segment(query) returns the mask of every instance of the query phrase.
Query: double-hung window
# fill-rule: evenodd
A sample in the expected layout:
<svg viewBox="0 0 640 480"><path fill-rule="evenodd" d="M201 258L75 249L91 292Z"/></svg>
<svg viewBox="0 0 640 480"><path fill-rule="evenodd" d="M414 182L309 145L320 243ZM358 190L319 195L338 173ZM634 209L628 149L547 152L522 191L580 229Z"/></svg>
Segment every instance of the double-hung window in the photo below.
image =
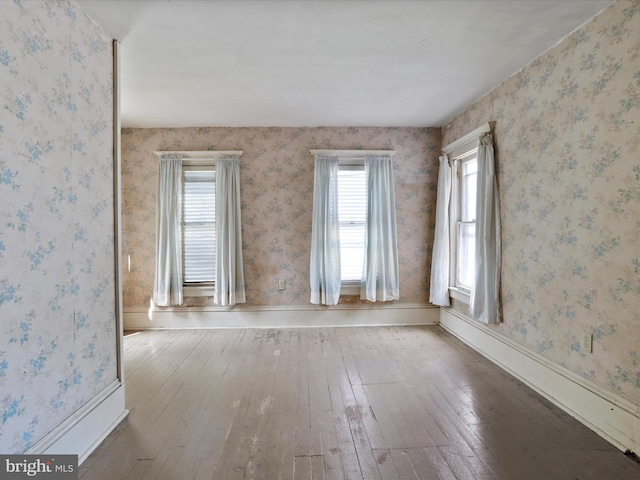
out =
<svg viewBox="0 0 640 480"><path fill-rule="evenodd" d="M452 277L454 286L466 293L470 293L473 286L475 271L476 200L477 174L478 165L477 160L477 147L452 159L453 161L452 201L453 219L452 226L455 230L452 236L453 242L452 249L454 257Z"/></svg>
<svg viewBox="0 0 640 480"><path fill-rule="evenodd" d="M392 158L394 151L310 150L315 157L314 186L314 201L312 223L310 271L311 303L331 305L338 303L340 294L359 294L361 299L372 301L390 301L399 299L399 285L395 204Z"/></svg>
<svg viewBox="0 0 640 480"><path fill-rule="evenodd" d="M183 183L181 204L182 232L183 286L205 286L214 284L216 271L216 214L215 210L216 186L216 173L214 165L204 165L196 166L184 165L183 170Z"/></svg>
<svg viewBox="0 0 640 480"><path fill-rule="evenodd" d="M495 122L489 122L443 148L444 155L439 158L438 195L430 290L430 301L436 305L450 306L450 297L468 303L473 318L484 323L498 323L501 317L500 307L501 233L500 211L492 132Z"/></svg>
<svg viewBox="0 0 640 480"><path fill-rule="evenodd" d="M240 173L239 158L243 152L237 151L159 151L155 152L159 159L156 223L156 268L153 295L153 303L159 306L182 305L184 297L199 296L213 297L214 303L225 306L245 302L244 279L242 256L241 212L240 201Z"/></svg>
<svg viewBox="0 0 640 480"><path fill-rule="evenodd" d="M344 287L357 286L358 290L361 282L364 257L367 205L367 197L365 171L363 162L340 163L338 175L338 199L341 275L341 281Z"/></svg>

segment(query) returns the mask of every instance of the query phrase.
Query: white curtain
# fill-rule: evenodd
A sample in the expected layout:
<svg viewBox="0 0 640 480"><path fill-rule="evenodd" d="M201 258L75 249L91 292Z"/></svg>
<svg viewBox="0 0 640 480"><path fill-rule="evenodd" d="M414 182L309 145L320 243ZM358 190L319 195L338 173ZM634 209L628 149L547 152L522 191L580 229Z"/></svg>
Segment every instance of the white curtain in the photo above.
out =
<svg viewBox="0 0 640 480"><path fill-rule="evenodd" d="M312 228L310 270L311 304L334 305L338 303L341 285L339 229L338 206L338 157L317 156L315 160L314 187Z"/></svg>
<svg viewBox="0 0 640 480"><path fill-rule="evenodd" d="M216 279L214 293L214 303L221 305L232 305L245 302L245 295L242 250L240 186L239 161L237 157L219 158L216 163Z"/></svg>
<svg viewBox="0 0 640 480"><path fill-rule="evenodd" d="M365 241L365 254L361 287L361 299L372 301L390 301L399 299L399 284L394 185L393 171L391 157L366 157L365 162L365 170L368 196Z"/></svg>
<svg viewBox="0 0 640 480"><path fill-rule="evenodd" d="M178 158L161 158L159 162L156 216L156 268L153 293L153 304L160 306L179 305L183 304L182 279L182 256L180 210L182 190L182 160Z"/></svg>
<svg viewBox="0 0 640 480"><path fill-rule="evenodd" d="M440 157L437 191L436 217L434 241L433 247L431 268L430 291L430 302L435 305L444 306L450 306L449 294L448 290L449 286L450 255L449 222L449 207L451 192L451 168L448 161L448 157L445 155Z"/></svg>
<svg viewBox="0 0 640 480"><path fill-rule="evenodd" d="M501 230L499 200L494 160L494 153L492 135L488 132L479 137L477 159L478 168L477 177L476 228L475 267L475 280L471 295L470 307L474 319L487 323L498 323L500 319L499 294L501 262Z"/></svg>

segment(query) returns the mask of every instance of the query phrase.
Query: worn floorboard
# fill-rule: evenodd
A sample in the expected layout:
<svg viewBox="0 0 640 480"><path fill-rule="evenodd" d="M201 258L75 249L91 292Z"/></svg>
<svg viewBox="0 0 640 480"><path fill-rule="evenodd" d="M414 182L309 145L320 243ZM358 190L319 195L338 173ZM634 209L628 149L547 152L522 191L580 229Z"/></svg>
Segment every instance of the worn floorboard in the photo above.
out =
<svg viewBox="0 0 640 480"><path fill-rule="evenodd" d="M79 468L81 480L298 479L440 479L467 480L592 479L625 480L640 477L640 466L548 401L438 327L403 327L146 331L125 336L126 405L131 413Z"/></svg>

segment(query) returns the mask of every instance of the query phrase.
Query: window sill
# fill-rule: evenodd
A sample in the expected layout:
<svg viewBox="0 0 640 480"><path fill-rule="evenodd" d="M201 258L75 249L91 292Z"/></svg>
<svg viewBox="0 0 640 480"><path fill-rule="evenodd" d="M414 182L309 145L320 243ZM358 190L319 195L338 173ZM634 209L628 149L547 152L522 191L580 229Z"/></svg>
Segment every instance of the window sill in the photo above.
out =
<svg viewBox="0 0 640 480"><path fill-rule="evenodd" d="M341 295L360 295L361 289L361 285L359 281L351 281L347 282L342 282L340 291Z"/></svg>
<svg viewBox="0 0 640 480"><path fill-rule="evenodd" d="M449 287L449 291L450 297L467 304L470 304L470 292L456 287Z"/></svg>
<svg viewBox="0 0 640 480"><path fill-rule="evenodd" d="M196 286L192 285L183 285L183 297L209 297L214 296L214 285L200 285Z"/></svg>

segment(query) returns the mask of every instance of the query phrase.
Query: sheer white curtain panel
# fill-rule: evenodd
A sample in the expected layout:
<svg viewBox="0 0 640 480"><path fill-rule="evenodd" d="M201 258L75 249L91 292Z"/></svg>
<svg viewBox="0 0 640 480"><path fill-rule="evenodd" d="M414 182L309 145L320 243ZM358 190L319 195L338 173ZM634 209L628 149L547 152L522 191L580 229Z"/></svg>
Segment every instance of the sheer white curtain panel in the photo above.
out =
<svg viewBox="0 0 640 480"><path fill-rule="evenodd" d="M182 253L180 208L182 191L182 160L178 158L160 158L159 162L156 215L156 268L153 293L153 304L160 306L181 305L183 301L182 280Z"/></svg>
<svg viewBox="0 0 640 480"><path fill-rule="evenodd" d="M216 159L216 278L214 292L214 302L219 305L230 306L239 303L246 303L243 268L242 245L240 188L239 159L236 157Z"/></svg>
<svg viewBox="0 0 640 480"><path fill-rule="evenodd" d="M316 156L315 160L314 183L310 269L311 304L336 305L339 299L341 283L338 202L338 157Z"/></svg>
<svg viewBox="0 0 640 480"><path fill-rule="evenodd" d="M450 255L449 220L449 208L451 193L451 168L449 164L448 157L445 155L439 158L439 169L437 191L436 218L435 231L432 257L430 287L430 302L435 305L444 306L450 306L449 291Z"/></svg>
<svg viewBox="0 0 640 480"><path fill-rule="evenodd" d="M485 323L498 323L500 319L500 308L499 297L501 262L501 227L498 188L495 169L493 139L489 132L480 136L478 142L477 160L478 168L477 177L478 181L477 188L476 215L475 278L470 300L470 305L473 318Z"/></svg>
<svg viewBox="0 0 640 480"><path fill-rule="evenodd" d="M389 156L365 158L365 172L368 192L367 207L365 251L361 289L361 299L372 301L391 301L399 299L399 282L394 183L392 160Z"/></svg>

